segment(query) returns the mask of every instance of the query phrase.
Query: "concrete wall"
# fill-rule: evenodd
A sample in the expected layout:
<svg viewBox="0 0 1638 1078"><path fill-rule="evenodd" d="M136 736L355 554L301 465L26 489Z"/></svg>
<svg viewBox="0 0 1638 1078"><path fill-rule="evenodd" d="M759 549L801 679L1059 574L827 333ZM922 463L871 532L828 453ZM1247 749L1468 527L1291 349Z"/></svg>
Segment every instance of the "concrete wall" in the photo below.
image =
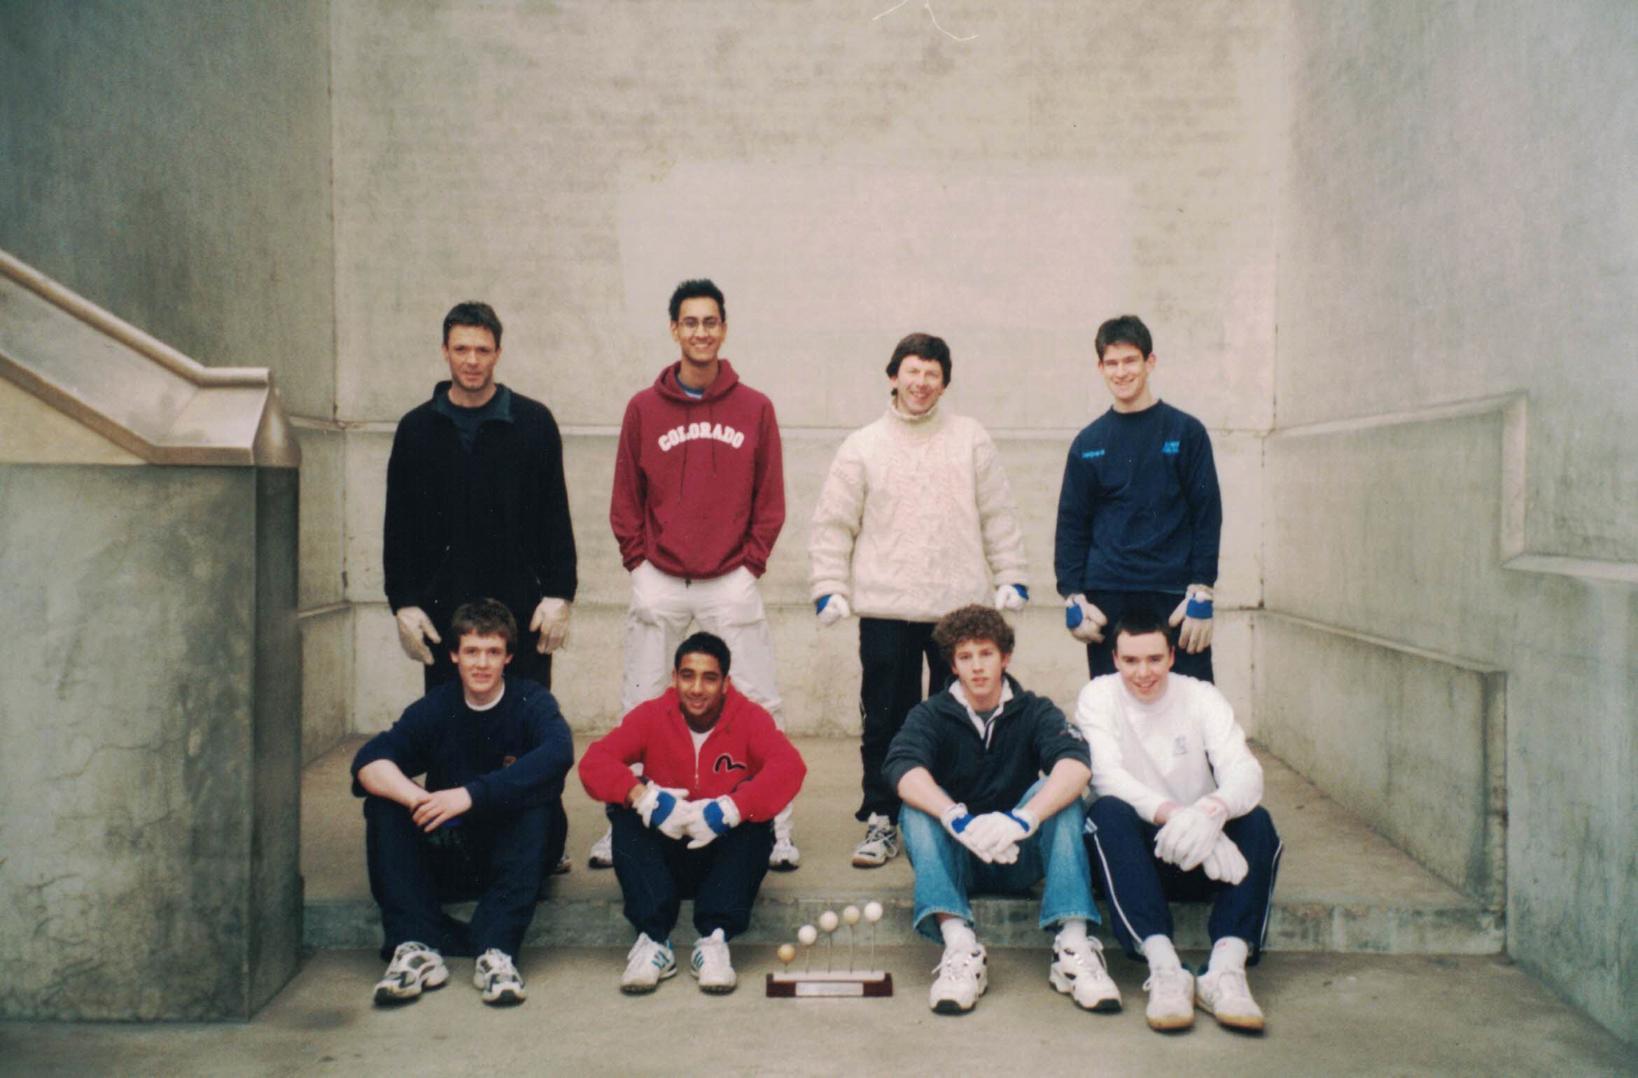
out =
<svg viewBox="0 0 1638 1078"><path fill-rule="evenodd" d="M1638 323L1630 303L1638 287L1638 223L1630 183L1637 171L1638 9L1623 3L1432 5L1410 1L1364 5L1292 5L1290 152L1279 205L1277 429L1266 445L1265 605L1328 627L1449 656L1452 693L1471 663L1506 671L1507 907L1510 954L1628 1039L1638 1027L1638 855L1632 841L1638 752L1638 456L1628 435L1638 417ZM1260 684L1313 676L1297 653L1265 649ZM1391 732L1397 692L1380 692L1377 710L1355 719ZM1337 675L1363 683L1378 667L1358 648ZM1437 693L1427 698L1425 723L1449 721ZM1287 724L1265 715L1269 733Z"/></svg>
<svg viewBox="0 0 1638 1078"><path fill-rule="evenodd" d="M295 474L288 470L0 464L0 550L7 572L0 631L15 659L0 671L0 931L13 966L0 989L0 1016L107 1019L248 1017L294 974L299 952L301 917L297 809L299 765L295 622Z"/></svg>
<svg viewBox="0 0 1638 1078"><path fill-rule="evenodd" d="M272 5L246 0L191 4L160 0L13 0L0 9L0 247L204 364L271 368L289 412L306 424L300 443L313 474L303 485L302 590L309 752L324 751L345 728L352 620L341 595L339 462L344 450L335 417L335 281L332 237L329 0L300 0Z"/></svg>
<svg viewBox="0 0 1638 1078"><path fill-rule="evenodd" d="M726 289L731 328L724 354L776 403L786 435L789 518L768 575L789 723L797 730L853 730L857 723L853 629L818 634L806 597L806 533L814 496L839 439L885 406L884 364L897 338L919 328L945 335L955 352L949 407L976 416L996 433L1025 518L1040 609L1028 614L1020 674L1067 703L1079 686L1076 645L1062 631L1050 577L1052 516L1066 443L1108 401L1091 365L1091 333L1104 316L1140 310L1157 331L1160 392L1212 427L1227 500L1220 665L1242 708L1249 702L1250 636L1236 610L1260 602L1260 434L1272 417L1273 169L1279 78L1275 3L937 3L940 31L918 4L875 20L884 5L717 3L405 5L376 0L333 7L338 414L346 421L346 596L356 607L356 728L378 729L416 692L417 671L400 656L380 588L379 532L386 453L393 423L442 377L438 322L451 302L477 295L493 301L507 326L500 378L548 403L567 429L571 501L581 553L582 598L556 687L578 726L601 727L616 718L620 618L628 591L606 522L615 429L626 400L676 354L663 312L671 287L684 276L711 275Z"/></svg>

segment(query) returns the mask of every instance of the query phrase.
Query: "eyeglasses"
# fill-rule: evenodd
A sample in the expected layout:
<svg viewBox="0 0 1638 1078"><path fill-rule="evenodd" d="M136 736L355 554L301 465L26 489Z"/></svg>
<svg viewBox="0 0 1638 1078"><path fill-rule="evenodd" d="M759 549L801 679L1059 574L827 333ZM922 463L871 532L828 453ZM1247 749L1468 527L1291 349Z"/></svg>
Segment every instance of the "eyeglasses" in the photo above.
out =
<svg viewBox="0 0 1638 1078"><path fill-rule="evenodd" d="M681 319L678 324L685 332L693 333L702 329L713 333L722 327L723 323L721 319L714 317L702 319L690 317Z"/></svg>

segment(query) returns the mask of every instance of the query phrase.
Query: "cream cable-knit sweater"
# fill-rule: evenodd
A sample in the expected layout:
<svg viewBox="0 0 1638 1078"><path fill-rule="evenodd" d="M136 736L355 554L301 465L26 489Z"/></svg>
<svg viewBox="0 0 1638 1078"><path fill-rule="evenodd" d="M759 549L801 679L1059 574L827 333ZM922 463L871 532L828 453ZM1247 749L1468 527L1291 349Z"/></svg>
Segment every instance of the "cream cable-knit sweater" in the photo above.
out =
<svg viewBox="0 0 1638 1078"><path fill-rule="evenodd" d="M934 409L922 417L907 417L890 404L884 417L847 436L833 462L815 508L809 544L812 598L830 594L846 597L857 615L913 621L935 621L950 610L971 603L991 604L996 585L1028 583L1024 545L1010 489L994 443L976 420Z"/></svg>

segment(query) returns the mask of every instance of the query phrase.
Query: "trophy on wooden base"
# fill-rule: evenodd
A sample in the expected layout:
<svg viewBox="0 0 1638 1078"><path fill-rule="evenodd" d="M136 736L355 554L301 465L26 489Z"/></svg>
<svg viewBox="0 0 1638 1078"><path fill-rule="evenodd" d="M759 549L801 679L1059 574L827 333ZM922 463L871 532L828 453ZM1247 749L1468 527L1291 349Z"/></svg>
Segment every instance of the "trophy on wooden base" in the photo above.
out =
<svg viewBox="0 0 1638 1078"><path fill-rule="evenodd" d="M893 994L891 974L876 968L876 927L883 914L881 903L871 900L862 907L847 905L839 915L833 910L824 910L817 919L817 924L803 924L797 933L798 941L805 955L802 971L792 972L791 965L797 956L797 947L789 943L780 944L777 953L784 970L766 975L766 995L771 998L828 998L887 997ZM869 925L869 969L857 969L858 927L861 919ZM834 935L844 923L849 933L845 970L836 969ZM814 971L814 952L822 932L824 937L825 967L823 971Z"/></svg>

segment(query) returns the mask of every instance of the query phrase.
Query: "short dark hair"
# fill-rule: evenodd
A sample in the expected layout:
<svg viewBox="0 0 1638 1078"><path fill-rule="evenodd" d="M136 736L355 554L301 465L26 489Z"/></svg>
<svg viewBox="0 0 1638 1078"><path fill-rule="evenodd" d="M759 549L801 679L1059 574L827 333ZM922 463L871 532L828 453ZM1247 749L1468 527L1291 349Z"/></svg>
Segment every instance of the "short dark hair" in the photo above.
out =
<svg viewBox="0 0 1638 1078"><path fill-rule="evenodd" d="M1155 610L1139 607L1123 613L1116 621L1107 638L1112 653L1115 648L1120 635L1146 635L1158 632L1165 637L1169 650L1175 649L1175 641L1173 631L1166 618Z"/></svg>
<svg viewBox="0 0 1638 1078"><path fill-rule="evenodd" d="M481 636L496 635L505 637L507 654L514 653L518 635L517 624L511 612L503 603L491 598L483 598L466 603L457 608L451 620L451 650L458 650L460 638L473 633Z"/></svg>
<svg viewBox="0 0 1638 1078"><path fill-rule="evenodd" d="M935 624L933 638L947 663L953 662L954 650L964 641L991 641L1005 655L1012 654L1015 644L1014 630L996 609L978 604L970 604L947 613Z"/></svg>
<svg viewBox="0 0 1638 1078"><path fill-rule="evenodd" d="M1099 327L1095 340L1095 349L1100 362L1108 346L1117 343L1126 343L1137 347L1145 358L1152 354L1153 346L1150 332L1139 316L1127 314L1107 320Z"/></svg>
<svg viewBox="0 0 1638 1078"><path fill-rule="evenodd" d="M500 320L491 306L481 301L465 301L455 305L444 317L442 331L444 344L448 343L451 328L455 326L472 326L490 330L497 348L501 346L502 328Z"/></svg>
<svg viewBox="0 0 1638 1078"><path fill-rule="evenodd" d="M727 317L723 292L709 279L691 279L681 282L673 291L669 303L669 311L670 321L674 323L679 320L681 304L686 300L693 298L711 298L717 303L720 318L725 321Z"/></svg>
<svg viewBox="0 0 1638 1078"><path fill-rule="evenodd" d="M719 637L709 632L699 631L686 638L678 647L674 656L674 671L680 669L681 661L684 656L691 654L703 654L715 658L718 662L721 674L725 677L729 674L731 656L727 644Z"/></svg>
<svg viewBox="0 0 1638 1078"><path fill-rule="evenodd" d="M949 348L944 340L936 336L919 332L910 334L901 339L895 347L886 368L887 377L892 378L897 377L903 358L912 355L937 362L941 368L944 385L948 386L951 380L951 356Z"/></svg>

